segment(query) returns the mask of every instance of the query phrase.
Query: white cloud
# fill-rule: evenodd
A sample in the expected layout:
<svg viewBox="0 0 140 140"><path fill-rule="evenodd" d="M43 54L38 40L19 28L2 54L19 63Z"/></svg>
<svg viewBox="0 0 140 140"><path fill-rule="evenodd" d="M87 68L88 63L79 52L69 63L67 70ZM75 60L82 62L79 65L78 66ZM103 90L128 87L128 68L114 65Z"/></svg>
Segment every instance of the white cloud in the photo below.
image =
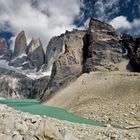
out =
<svg viewBox="0 0 140 140"><path fill-rule="evenodd" d="M55 35L59 35L60 34L66 30L70 30L76 26L72 24L76 16L80 15L80 8L82 4L81 0L25 0L0 0L0 30L6 30L11 31L15 35L21 31L22 30L26 31L25 32L30 40L33 36L40 37L43 41L45 45L51 37Z"/></svg>
<svg viewBox="0 0 140 140"><path fill-rule="evenodd" d="M119 0L96 0L98 1L94 4L95 12L96 17L101 20L107 21L113 16L117 13L119 12Z"/></svg>
<svg viewBox="0 0 140 140"><path fill-rule="evenodd" d="M119 16L115 18L109 23L116 29L122 29L120 28L126 29L130 29L131 28L131 24L127 19L127 18L123 16Z"/></svg>
<svg viewBox="0 0 140 140"><path fill-rule="evenodd" d="M139 35L140 33L140 18L138 19L134 19L132 22L128 21L126 17L122 16L119 16L110 21L110 24L116 29L122 31L124 31L129 34L135 35Z"/></svg>

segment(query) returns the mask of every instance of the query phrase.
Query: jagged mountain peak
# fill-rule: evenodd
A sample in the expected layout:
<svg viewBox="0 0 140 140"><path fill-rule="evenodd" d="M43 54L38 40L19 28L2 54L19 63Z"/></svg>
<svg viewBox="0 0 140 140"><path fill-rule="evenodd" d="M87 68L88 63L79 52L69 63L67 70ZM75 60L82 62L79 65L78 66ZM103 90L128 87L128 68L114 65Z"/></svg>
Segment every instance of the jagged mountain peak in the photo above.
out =
<svg viewBox="0 0 140 140"><path fill-rule="evenodd" d="M17 36L15 41L14 52L13 56L15 57L19 56L23 54L27 54L27 41L26 36L24 31L21 31Z"/></svg>
<svg viewBox="0 0 140 140"><path fill-rule="evenodd" d="M105 22L92 18L91 17L89 24L89 29L90 31L94 30L92 31L104 30L114 32L115 30L111 25Z"/></svg>
<svg viewBox="0 0 140 140"><path fill-rule="evenodd" d="M42 46L42 42L41 42L40 38L33 37L31 41L28 46L29 50L32 49L33 50L41 46Z"/></svg>

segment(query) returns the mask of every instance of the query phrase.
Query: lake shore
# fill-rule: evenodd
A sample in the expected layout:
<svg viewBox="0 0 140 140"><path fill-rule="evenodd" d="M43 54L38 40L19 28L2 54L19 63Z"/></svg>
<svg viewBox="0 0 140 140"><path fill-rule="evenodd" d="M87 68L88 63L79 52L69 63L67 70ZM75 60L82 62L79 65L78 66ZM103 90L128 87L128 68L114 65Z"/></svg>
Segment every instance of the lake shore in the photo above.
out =
<svg viewBox="0 0 140 140"><path fill-rule="evenodd" d="M124 130L120 129L115 129L109 126L105 127L100 127L83 124L78 124L60 120L55 119L44 116L42 117L38 115L32 115L28 113L24 113L20 111L15 110L5 105L0 105L0 139L3 138L8 138L5 140L16 140L17 137L19 139L17 140L22 140L24 137L24 140L49 140L49 138L53 140L57 140L59 137L59 140L91 140L93 139L98 140L107 139L122 140L126 139L137 140L139 139L138 134L133 131Z"/></svg>

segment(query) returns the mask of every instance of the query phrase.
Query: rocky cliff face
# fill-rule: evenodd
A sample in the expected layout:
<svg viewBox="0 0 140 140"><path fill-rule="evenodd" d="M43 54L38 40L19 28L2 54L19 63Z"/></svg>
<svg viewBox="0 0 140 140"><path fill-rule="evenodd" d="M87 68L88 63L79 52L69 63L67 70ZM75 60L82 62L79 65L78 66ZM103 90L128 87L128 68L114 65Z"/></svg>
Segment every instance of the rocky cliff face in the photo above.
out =
<svg viewBox="0 0 140 140"><path fill-rule="evenodd" d="M66 33L58 37L53 38L49 44L48 49L46 50L50 51L47 53L51 52L50 57L49 55L51 61L48 61L48 66L49 65L53 64L51 79L49 83L45 89L44 90L41 99L45 99L58 90L62 87L66 85L68 82L74 78L75 78L81 74L82 70L82 63L83 59L82 57L83 53L82 48L83 50L83 38L86 33L85 31L81 31L75 30L71 32L66 32ZM58 42L56 46L54 42ZM48 58L46 59L48 60Z"/></svg>
<svg viewBox="0 0 140 140"><path fill-rule="evenodd" d="M8 49L6 40L4 39L0 39L0 60L3 59L8 60L6 61L10 61L12 55L12 51Z"/></svg>
<svg viewBox="0 0 140 140"><path fill-rule="evenodd" d="M15 57L25 54L27 54L27 40L25 34L25 32L23 31L19 33L15 41L15 44L13 57Z"/></svg>
<svg viewBox="0 0 140 140"><path fill-rule="evenodd" d="M122 59L122 47L120 43L119 42L120 36L114 29L111 25L104 23L101 22L97 20L91 20L89 24L89 28L86 35L85 34L84 40L83 55L84 59L83 72L97 71L117 71L118 69L119 68L115 67L115 64L120 62Z"/></svg>
<svg viewBox="0 0 140 140"><path fill-rule="evenodd" d="M135 71L140 72L140 38L138 38L136 42L137 45L135 49L134 47L133 53L130 59L130 63L133 67Z"/></svg>
<svg viewBox="0 0 140 140"><path fill-rule="evenodd" d="M81 74L86 72L99 71L106 71L104 72L113 71L119 71L119 69L118 64L122 62L123 59L131 59L130 63L132 64L133 68L138 67L139 63L137 60L139 60L139 47L136 47L139 42L133 37L119 33L110 25L100 21L93 19L91 19L88 30L82 31L75 30L71 32L67 32L64 34L60 36L56 37L51 40L47 49L47 53L50 53L47 58L47 65L51 65L53 64L52 70L51 79L46 87L43 91L40 98L42 102L43 101L47 100L49 97L68 84L71 80L75 79Z"/></svg>
<svg viewBox="0 0 140 140"><path fill-rule="evenodd" d="M16 38L14 52L13 52L7 47L6 42L4 39L0 41L0 97L9 98L37 98L39 97L39 93L41 93L42 89L44 89L49 79L49 75L38 72L41 70L41 66L45 64L45 55L41 41L38 39L33 38L31 41L32 42L28 45L27 45L25 32L23 30Z"/></svg>
<svg viewBox="0 0 140 140"><path fill-rule="evenodd" d="M32 98L39 98L40 94L38 94L42 92L42 89L44 89L49 79L48 77L41 78L36 80L34 80L22 74L14 72L10 70L8 71L2 68L0 68L0 97L5 98L11 99L15 99Z"/></svg>
<svg viewBox="0 0 140 140"><path fill-rule="evenodd" d="M130 64L133 68L134 71L140 71L140 39L132 37L132 36L119 33L110 25L106 23L93 19L91 19L87 30L74 30L70 32L68 31L64 34L52 38L49 43L46 50L46 54L44 53L43 46L39 38L33 38L27 46L26 37L24 31L18 34L17 39L16 37L14 52L7 48L5 41L0 41L0 49L3 51L0 51L0 67L4 68L6 71L10 71L10 75L13 76L12 70L16 73L22 73L26 78L29 74L31 78L32 89L30 93L25 95L27 97L35 97L32 92L39 95L41 100L44 101L49 97L55 93L60 89L68 84L72 80L77 79L81 74L96 71L102 71L106 72L113 71L119 71L118 65L125 59L130 60ZM38 75L46 78L35 80ZM22 87L25 83L18 80L16 80L21 82ZM21 87L17 84L19 88ZM15 93L18 94L19 91Z"/></svg>
<svg viewBox="0 0 140 140"><path fill-rule="evenodd" d="M33 38L30 43L28 47L29 48L28 53L27 59L28 58L30 62L33 62L31 63L35 65L31 65L34 66L38 69L36 70L39 70L43 64L45 64L45 55L42 44L40 40L41 39ZM27 63L26 64L27 66ZM30 65L29 66L30 68Z"/></svg>

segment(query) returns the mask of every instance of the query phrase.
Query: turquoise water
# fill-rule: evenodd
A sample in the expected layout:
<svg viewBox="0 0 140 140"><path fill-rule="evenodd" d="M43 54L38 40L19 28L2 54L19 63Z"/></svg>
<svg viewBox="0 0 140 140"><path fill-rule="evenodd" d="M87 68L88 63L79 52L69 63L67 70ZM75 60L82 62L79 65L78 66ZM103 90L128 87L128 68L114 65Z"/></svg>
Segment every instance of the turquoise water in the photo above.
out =
<svg viewBox="0 0 140 140"><path fill-rule="evenodd" d="M40 101L35 100L31 100L27 99L25 100L0 100L0 104L5 104L17 110L23 111L24 112L28 112L32 114L39 115L43 115L41 116L45 115L49 117L56 118L60 120L64 120L76 123L81 123L93 125L99 126L103 126L106 124L102 122L93 121L88 119L82 118L71 113L67 112L64 110L59 108L43 105L38 102ZM114 126L112 127L121 128L118 126Z"/></svg>

